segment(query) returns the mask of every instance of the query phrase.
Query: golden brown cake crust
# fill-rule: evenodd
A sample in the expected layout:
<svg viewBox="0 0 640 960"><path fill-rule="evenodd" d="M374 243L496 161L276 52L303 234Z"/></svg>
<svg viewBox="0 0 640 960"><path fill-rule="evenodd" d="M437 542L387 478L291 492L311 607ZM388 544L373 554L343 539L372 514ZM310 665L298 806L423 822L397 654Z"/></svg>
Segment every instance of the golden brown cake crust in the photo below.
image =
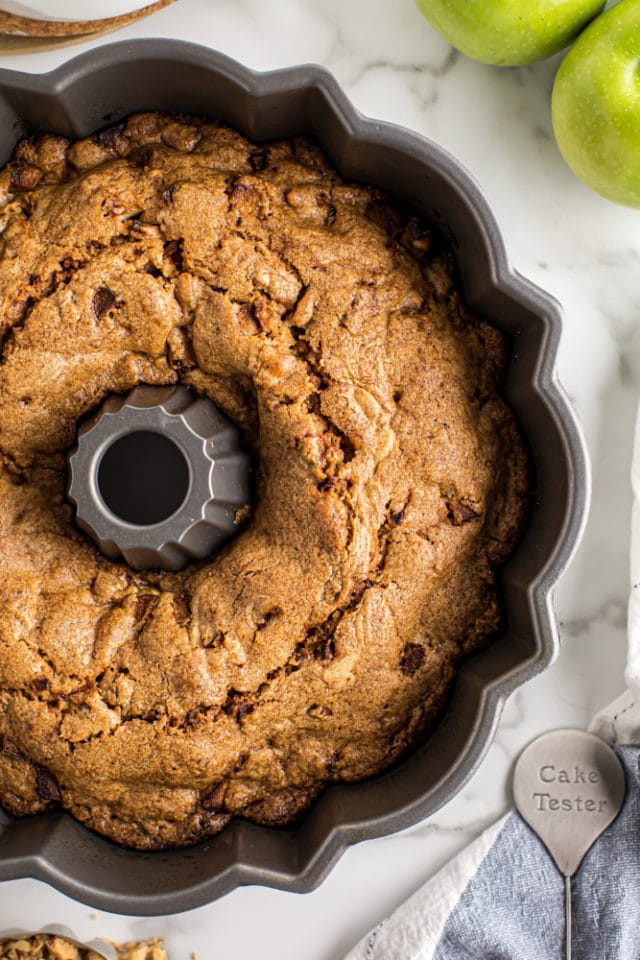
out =
<svg viewBox="0 0 640 960"><path fill-rule="evenodd" d="M327 782L362 779L394 763L435 720L460 660L493 636L502 621L495 573L518 541L529 487L526 455L513 416L498 395L506 357L504 337L463 307L446 256L439 255L427 230L374 189L343 182L316 147L300 139L257 147L227 127L148 113L132 117L121 127L76 143L48 135L21 141L11 162L0 174L0 316L4 324L0 384L0 803L19 816L61 804L85 824L118 841L141 849L188 844L218 831L236 814L270 825L291 822ZM209 397L239 424L259 463L254 516L217 557L177 574L137 573L106 559L77 528L65 496L65 451L73 442L78 420L111 393L125 393L139 383L166 384L178 380Z"/></svg>

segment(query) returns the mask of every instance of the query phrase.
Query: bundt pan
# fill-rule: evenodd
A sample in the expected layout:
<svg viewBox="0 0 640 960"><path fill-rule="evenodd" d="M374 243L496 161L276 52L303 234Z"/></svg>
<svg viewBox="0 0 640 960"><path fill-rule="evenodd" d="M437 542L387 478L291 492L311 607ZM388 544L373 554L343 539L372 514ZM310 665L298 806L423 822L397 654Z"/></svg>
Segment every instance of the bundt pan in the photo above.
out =
<svg viewBox="0 0 640 960"><path fill-rule="evenodd" d="M429 141L395 126L365 119L356 112L331 76L320 67L306 66L259 75L201 46L161 40L116 43L84 54L46 76L36 76L0 70L0 161L5 162L20 135L46 129L71 137L83 137L139 110L184 112L219 119L259 142L305 133L318 141L343 176L389 190L441 228L455 252L467 302L510 335L514 349L505 392L527 436L534 462L536 497L524 540L502 573L508 626L497 642L462 665L447 711L431 736L403 762L379 777L358 784L329 786L297 826L270 829L238 820L214 838L188 849L148 854L126 850L86 830L64 813L18 820L0 814L0 880L34 876L95 907L128 914L155 915L195 908L242 884L261 884L302 893L318 885L348 845L416 824L448 801L475 771L491 741L505 698L551 663L559 646L552 600L553 587L577 545L588 506L589 478L585 448L571 408L556 379L555 364L562 320L552 298L518 276L509 265L498 228L478 187L453 159Z"/></svg>

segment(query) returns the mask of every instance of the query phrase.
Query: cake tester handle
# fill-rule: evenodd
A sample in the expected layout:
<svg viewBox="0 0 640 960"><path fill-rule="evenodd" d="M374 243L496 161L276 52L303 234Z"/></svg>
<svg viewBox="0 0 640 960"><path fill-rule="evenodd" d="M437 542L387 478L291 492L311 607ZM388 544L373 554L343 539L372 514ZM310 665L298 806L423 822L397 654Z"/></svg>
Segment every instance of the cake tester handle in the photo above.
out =
<svg viewBox="0 0 640 960"><path fill-rule="evenodd" d="M566 960L572 959L572 935L571 880L590 848L617 816L623 805L626 785L622 764L614 751L600 739L581 730L561 729L541 736L528 746L519 757L514 771L513 792L515 805L522 818L542 841L565 879Z"/></svg>

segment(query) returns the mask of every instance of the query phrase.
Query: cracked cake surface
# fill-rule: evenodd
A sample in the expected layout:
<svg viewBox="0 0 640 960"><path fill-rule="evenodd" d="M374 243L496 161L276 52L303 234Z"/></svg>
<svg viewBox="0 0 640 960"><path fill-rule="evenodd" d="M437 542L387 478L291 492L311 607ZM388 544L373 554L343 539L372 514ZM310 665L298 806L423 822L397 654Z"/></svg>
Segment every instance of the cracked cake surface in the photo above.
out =
<svg viewBox="0 0 640 960"><path fill-rule="evenodd" d="M365 779L397 761L438 719L460 661L495 636L502 623L498 572L521 535L530 484L527 457L514 416L499 395L509 351L504 335L464 307L450 262L426 226L374 188L343 182L315 145L301 139L258 146L216 123L145 113L101 134L75 142L45 134L22 140L0 176L0 572L0 802L11 814L26 815L62 806L87 826L121 843L142 849L186 845L220 830L234 815L277 826L294 820L327 782ZM238 532L220 553L177 574L137 571L105 558L77 526L66 496L66 458L80 420L110 394L179 381L212 400L240 427L257 466L252 515L238 515Z"/></svg>

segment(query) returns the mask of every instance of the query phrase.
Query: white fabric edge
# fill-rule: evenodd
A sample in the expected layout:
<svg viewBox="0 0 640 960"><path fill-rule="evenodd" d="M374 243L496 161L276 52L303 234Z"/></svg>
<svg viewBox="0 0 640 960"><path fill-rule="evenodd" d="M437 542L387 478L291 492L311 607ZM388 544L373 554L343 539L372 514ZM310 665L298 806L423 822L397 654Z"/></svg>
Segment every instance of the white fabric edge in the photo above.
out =
<svg viewBox="0 0 640 960"><path fill-rule="evenodd" d="M631 473L631 482L633 494L633 503L631 523L631 553L630 562L631 588L628 609L628 653L626 675L626 682L635 699L640 701L640 415L636 422Z"/></svg>
<svg viewBox="0 0 640 960"><path fill-rule="evenodd" d="M432 960L448 919L466 888L494 843L510 814L506 814L490 827L428 881L390 916L365 936L348 955L344 960Z"/></svg>
<svg viewBox="0 0 640 960"><path fill-rule="evenodd" d="M590 732L604 740L613 746L637 746L640 742L640 703L629 690L628 689L596 716L589 727Z"/></svg>
<svg viewBox="0 0 640 960"><path fill-rule="evenodd" d="M627 689L595 717L590 726L590 731L615 746L640 744L640 412L636 420L631 471L631 484L633 495L633 503L631 521L630 572L631 581L628 608L628 648L625 678Z"/></svg>

